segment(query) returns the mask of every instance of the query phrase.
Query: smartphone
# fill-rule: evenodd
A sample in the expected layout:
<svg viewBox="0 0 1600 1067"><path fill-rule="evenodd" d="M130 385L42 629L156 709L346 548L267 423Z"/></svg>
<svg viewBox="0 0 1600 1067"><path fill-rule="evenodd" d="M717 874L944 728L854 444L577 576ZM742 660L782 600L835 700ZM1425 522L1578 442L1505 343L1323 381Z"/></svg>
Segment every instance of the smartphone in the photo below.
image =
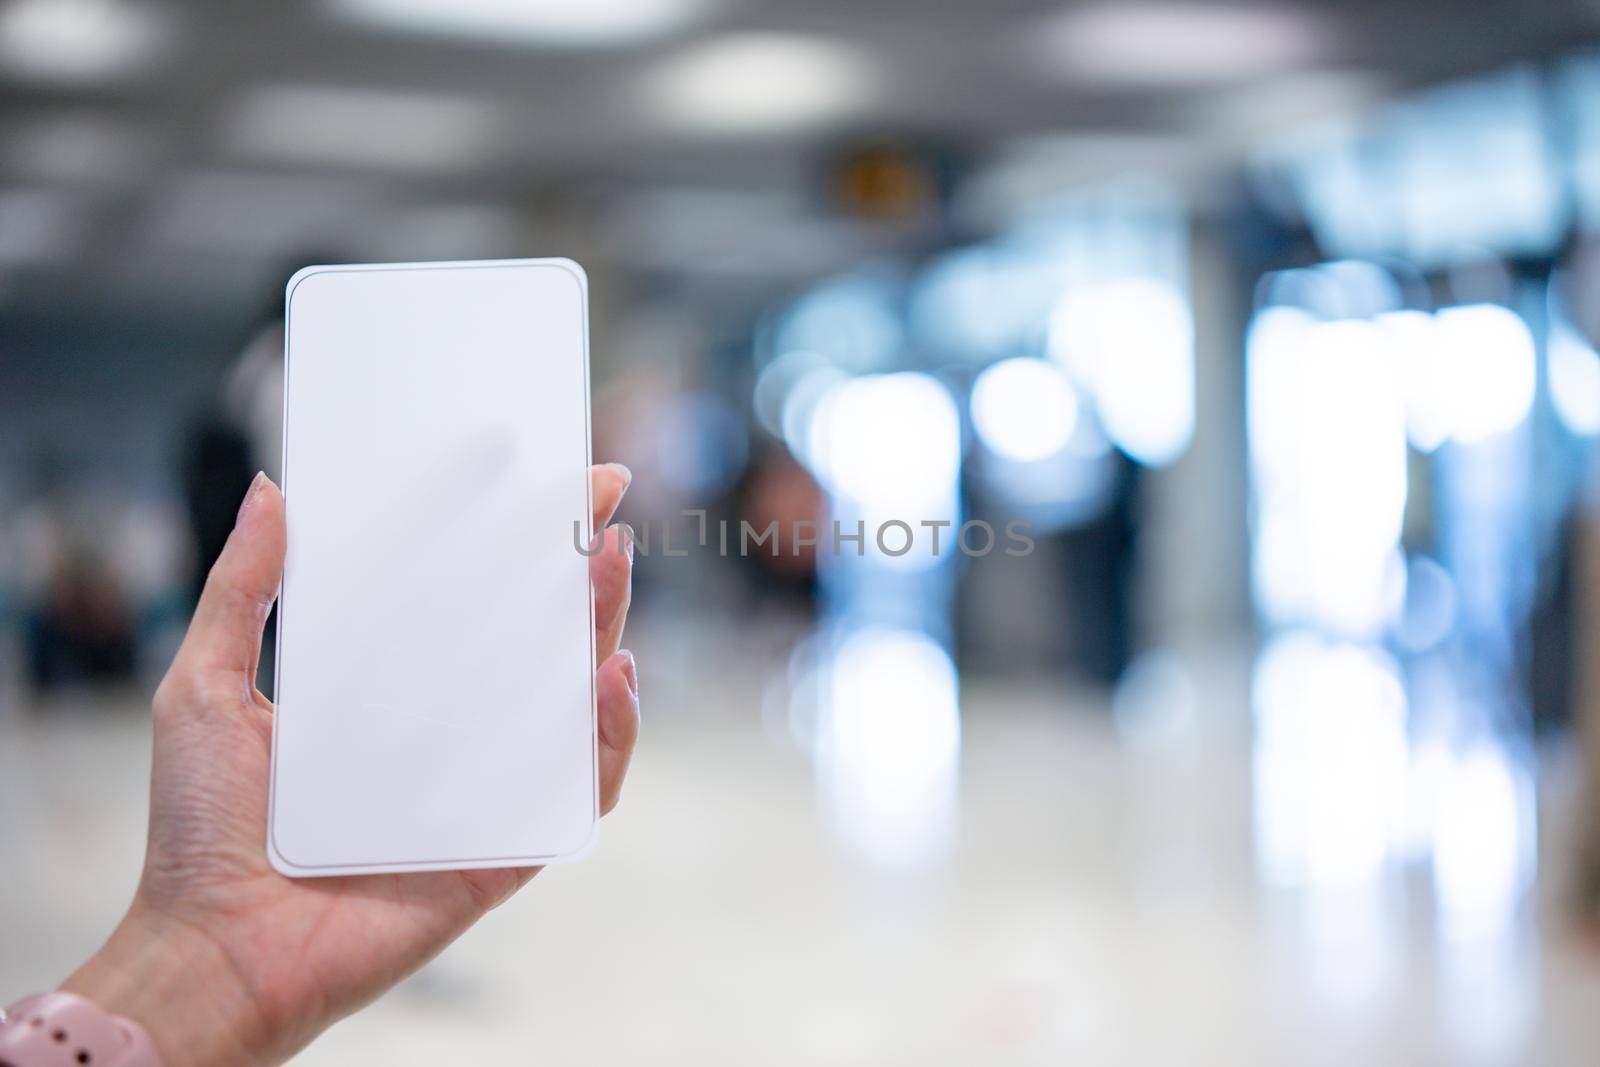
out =
<svg viewBox="0 0 1600 1067"><path fill-rule="evenodd" d="M274 868L295 877L536 865L575 860L592 849L598 821L594 624L587 550L591 535L587 279L581 267L568 259L308 266L287 282L283 478L289 544L278 611L274 722L267 850Z"/></svg>

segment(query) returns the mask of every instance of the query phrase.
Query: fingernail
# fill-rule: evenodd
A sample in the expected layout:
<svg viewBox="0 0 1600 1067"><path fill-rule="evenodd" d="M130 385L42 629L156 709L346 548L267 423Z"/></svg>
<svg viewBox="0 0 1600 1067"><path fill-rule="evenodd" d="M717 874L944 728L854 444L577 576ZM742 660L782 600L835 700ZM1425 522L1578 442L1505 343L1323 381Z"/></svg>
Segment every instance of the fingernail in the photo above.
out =
<svg viewBox="0 0 1600 1067"><path fill-rule="evenodd" d="M634 532L630 524L624 523L619 523L623 530L622 538L624 550L630 563L634 560L635 543L634 542Z"/></svg>
<svg viewBox="0 0 1600 1067"><path fill-rule="evenodd" d="M624 488L631 484L632 476L631 470L626 466L618 462L611 462L606 465L618 472L622 478L624 483Z"/></svg>
<svg viewBox="0 0 1600 1067"><path fill-rule="evenodd" d="M236 517L236 526L243 521L247 512L258 497L267 479L264 471L258 471L254 477L241 504Z"/></svg>
<svg viewBox="0 0 1600 1067"><path fill-rule="evenodd" d="M638 697L638 684L636 660L632 652L628 650L621 650L621 654L625 659L623 670L624 676L630 693L636 700Z"/></svg>

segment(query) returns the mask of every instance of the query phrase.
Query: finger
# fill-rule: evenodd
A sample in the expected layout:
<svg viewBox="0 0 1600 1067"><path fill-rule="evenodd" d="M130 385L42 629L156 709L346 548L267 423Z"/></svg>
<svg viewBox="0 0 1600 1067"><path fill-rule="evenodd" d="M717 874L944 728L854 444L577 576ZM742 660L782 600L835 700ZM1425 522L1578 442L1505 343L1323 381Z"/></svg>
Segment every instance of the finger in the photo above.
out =
<svg viewBox="0 0 1600 1067"><path fill-rule="evenodd" d="M197 670L246 671L252 685L260 651L263 627L280 588L286 547L285 505L278 487L263 473L258 474L244 497L235 527L209 574L176 662Z"/></svg>
<svg viewBox="0 0 1600 1067"><path fill-rule="evenodd" d="M596 661L601 663L618 651L631 599L631 580L633 556L633 542L631 532L626 526L619 524L607 528L597 537L589 563L592 584L594 589Z"/></svg>
<svg viewBox="0 0 1600 1067"><path fill-rule="evenodd" d="M597 531L602 529L611 521L633 476L627 467L619 463L607 463L590 467L593 529Z"/></svg>
<svg viewBox="0 0 1600 1067"><path fill-rule="evenodd" d="M600 789L601 813L612 811L618 801L638 735L639 713L637 666L632 653L624 650L610 657L602 664L597 676Z"/></svg>

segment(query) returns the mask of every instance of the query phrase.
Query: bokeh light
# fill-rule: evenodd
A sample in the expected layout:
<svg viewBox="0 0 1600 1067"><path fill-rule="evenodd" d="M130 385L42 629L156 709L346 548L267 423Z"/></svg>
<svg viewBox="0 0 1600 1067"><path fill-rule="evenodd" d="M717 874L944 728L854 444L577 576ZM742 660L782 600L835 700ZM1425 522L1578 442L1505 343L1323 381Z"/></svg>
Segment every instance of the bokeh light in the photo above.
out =
<svg viewBox="0 0 1600 1067"><path fill-rule="evenodd" d="M971 407L974 428L980 440L999 456L1020 462L1043 460L1059 452L1071 440L1078 420L1078 400L1071 383L1057 367L1038 359L1016 358L991 365L978 376L972 388Z"/></svg>

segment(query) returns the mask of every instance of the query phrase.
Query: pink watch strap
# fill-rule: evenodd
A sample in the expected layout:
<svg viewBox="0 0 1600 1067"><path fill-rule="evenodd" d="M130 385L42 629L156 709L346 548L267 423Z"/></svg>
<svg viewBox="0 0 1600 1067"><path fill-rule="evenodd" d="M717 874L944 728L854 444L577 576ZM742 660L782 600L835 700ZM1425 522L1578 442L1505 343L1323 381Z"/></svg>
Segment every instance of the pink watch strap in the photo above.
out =
<svg viewBox="0 0 1600 1067"><path fill-rule="evenodd" d="M162 1067L161 1060L145 1030L131 1020L111 1014L83 998L64 991L30 996L9 1007L0 1023L0 1067Z"/></svg>

